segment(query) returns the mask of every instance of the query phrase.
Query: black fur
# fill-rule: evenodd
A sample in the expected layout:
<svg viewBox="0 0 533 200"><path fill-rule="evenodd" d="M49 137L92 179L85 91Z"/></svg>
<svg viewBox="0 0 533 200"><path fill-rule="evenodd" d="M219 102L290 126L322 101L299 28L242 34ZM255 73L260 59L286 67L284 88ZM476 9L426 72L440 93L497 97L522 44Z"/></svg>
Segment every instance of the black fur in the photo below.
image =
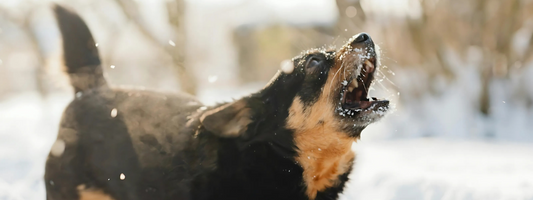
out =
<svg viewBox="0 0 533 200"><path fill-rule="evenodd" d="M329 69L334 65L333 59L334 51L314 51L303 54L299 57L294 59L294 63L299 64L296 66L297 74L300 70L301 76L305 76L305 82L301 90L297 91L299 97L305 105L309 105L313 104L317 100L320 95L321 89L324 85L326 83L329 72ZM310 68L309 63L313 59L320 63L319 64Z"/></svg>
<svg viewBox="0 0 533 200"><path fill-rule="evenodd" d="M88 27L78 15L60 6L55 5L54 9L59 27L62 33L63 41L69 41L63 43L63 45L65 64L69 73L76 73L79 67L90 66L97 66L101 64L98 51L91 33L90 32Z"/></svg>
<svg viewBox="0 0 533 200"><path fill-rule="evenodd" d="M87 26L81 18L75 13L55 4L54 9L60 31L64 42L63 41L64 62L67 67L66 70L70 76L71 83L75 90L77 92L86 90L90 88L106 86L106 82L104 78L98 51L96 44Z"/></svg>

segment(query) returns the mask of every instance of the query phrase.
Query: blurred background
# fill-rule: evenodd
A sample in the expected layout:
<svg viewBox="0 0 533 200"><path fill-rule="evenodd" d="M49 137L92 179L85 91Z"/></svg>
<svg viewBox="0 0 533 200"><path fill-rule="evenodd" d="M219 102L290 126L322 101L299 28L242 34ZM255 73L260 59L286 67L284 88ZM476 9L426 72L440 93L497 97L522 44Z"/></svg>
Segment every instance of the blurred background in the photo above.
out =
<svg viewBox="0 0 533 200"><path fill-rule="evenodd" d="M175 92L182 91L195 95L206 104L228 101L258 90L265 85L280 67L280 63L297 55L306 49L319 47L338 48L353 35L366 31L380 47L382 64L370 95L391 99L395 110L380 122L372 125L363 132L362 139L353 146L359 158L342 199L480 199L533 199L533 0L146 0L0 0L0 200L45 199L43 176L45 159L55 138L62 111L74 95L62 70L61 40L51 10L51 2L57 2L72 8L84 18L93 33L102 57L107 80L115 86L125 85L144 89Z"/></svg>

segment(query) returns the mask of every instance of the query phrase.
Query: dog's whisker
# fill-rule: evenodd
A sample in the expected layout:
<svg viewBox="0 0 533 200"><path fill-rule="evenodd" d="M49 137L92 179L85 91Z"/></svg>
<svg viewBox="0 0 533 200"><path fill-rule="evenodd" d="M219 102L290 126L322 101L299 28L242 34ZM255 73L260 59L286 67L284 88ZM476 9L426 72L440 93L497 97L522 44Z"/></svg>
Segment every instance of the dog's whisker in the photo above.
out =
<svg viewBox="0 0 533 200"><path fill-rule="evenodd" d="M327 97L326 103L327 102L329 104L331 100L331 93L333 92L332 89L334 81L338 73L340 72L344 65L344 60L343 60L339 68L334 75L332 79L331 81L330 79L330 86L328 90L329 90Z"/></svg>
<svg viewBox="0 0 533 200"><path fill-rule="evenodd" d="M386 80L394 86L396 86L396 84L389 79L381 70L378 70L385 80Z"/></svg>
<svg viewBox="0 0 533 200"><path fill-rule="evenodd" d="M381 82L383 81L377 81L380 86L382 86L382 88L386 90L388 92L390 92L388 88Z"/></svg>
<svg viewBox="0 0 533 200"><path fill-rule="evenodd" d="M362 84L367 94L368 94L369 91L364 82L363 80L362 83Z"/></svg>

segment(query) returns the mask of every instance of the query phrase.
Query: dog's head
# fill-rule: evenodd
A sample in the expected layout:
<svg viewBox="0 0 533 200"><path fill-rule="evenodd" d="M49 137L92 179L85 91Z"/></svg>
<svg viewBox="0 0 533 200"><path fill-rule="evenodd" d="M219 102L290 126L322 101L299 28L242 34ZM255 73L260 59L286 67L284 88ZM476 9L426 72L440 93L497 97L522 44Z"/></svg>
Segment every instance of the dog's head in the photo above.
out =
<svg viewBox="0 0 533 200"><path fill-rule="evenodd" d="M371 38L365 32L354 36L338 51L329 51L320 49L307 51L292 60L292 65L289 70L280 71L262 91L249 97L204 113L201 120L203 124L208 130L230 136L235 136L246 132L250 123L256 119L269 116L283 119L287 128L298 130L311 129L319 125L324 126L353 138L359 137L361 132L366 126L382 117L388 109L389 101L378 99L374 97L368 97L368 92L379 64L377 51Z"/></svg>

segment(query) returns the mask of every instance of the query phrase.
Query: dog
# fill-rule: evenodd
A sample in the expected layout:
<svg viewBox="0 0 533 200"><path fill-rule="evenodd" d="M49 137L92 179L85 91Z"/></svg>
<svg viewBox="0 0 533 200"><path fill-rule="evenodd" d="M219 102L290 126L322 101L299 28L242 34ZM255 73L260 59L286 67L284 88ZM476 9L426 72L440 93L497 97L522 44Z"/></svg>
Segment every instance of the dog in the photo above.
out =
<svg viewBox="0 0 533 200"><path fill-rule="evenodd" d="M44 179L46 184L47 200L79 199L84 200L149 200L170 199L177 200L243 199L312 200L337 199L345 186L355 158L351 146L360 136L364 128L383 117L389 108L389 101L368 97L368 91L379 63L378 54L369 35L365 33L357 34L338 50L315 49L306 51L291 60L290 70L279 71L269 83L260 91L228 103L207 107L193 97L183 94L167 94L150 91L114 88L109 85L104 77L98 50L88 27L76 13L59 5L54 5L54 11L62 37L66 70L76 95L64 111L56 140L47 159Z"/></svg>

